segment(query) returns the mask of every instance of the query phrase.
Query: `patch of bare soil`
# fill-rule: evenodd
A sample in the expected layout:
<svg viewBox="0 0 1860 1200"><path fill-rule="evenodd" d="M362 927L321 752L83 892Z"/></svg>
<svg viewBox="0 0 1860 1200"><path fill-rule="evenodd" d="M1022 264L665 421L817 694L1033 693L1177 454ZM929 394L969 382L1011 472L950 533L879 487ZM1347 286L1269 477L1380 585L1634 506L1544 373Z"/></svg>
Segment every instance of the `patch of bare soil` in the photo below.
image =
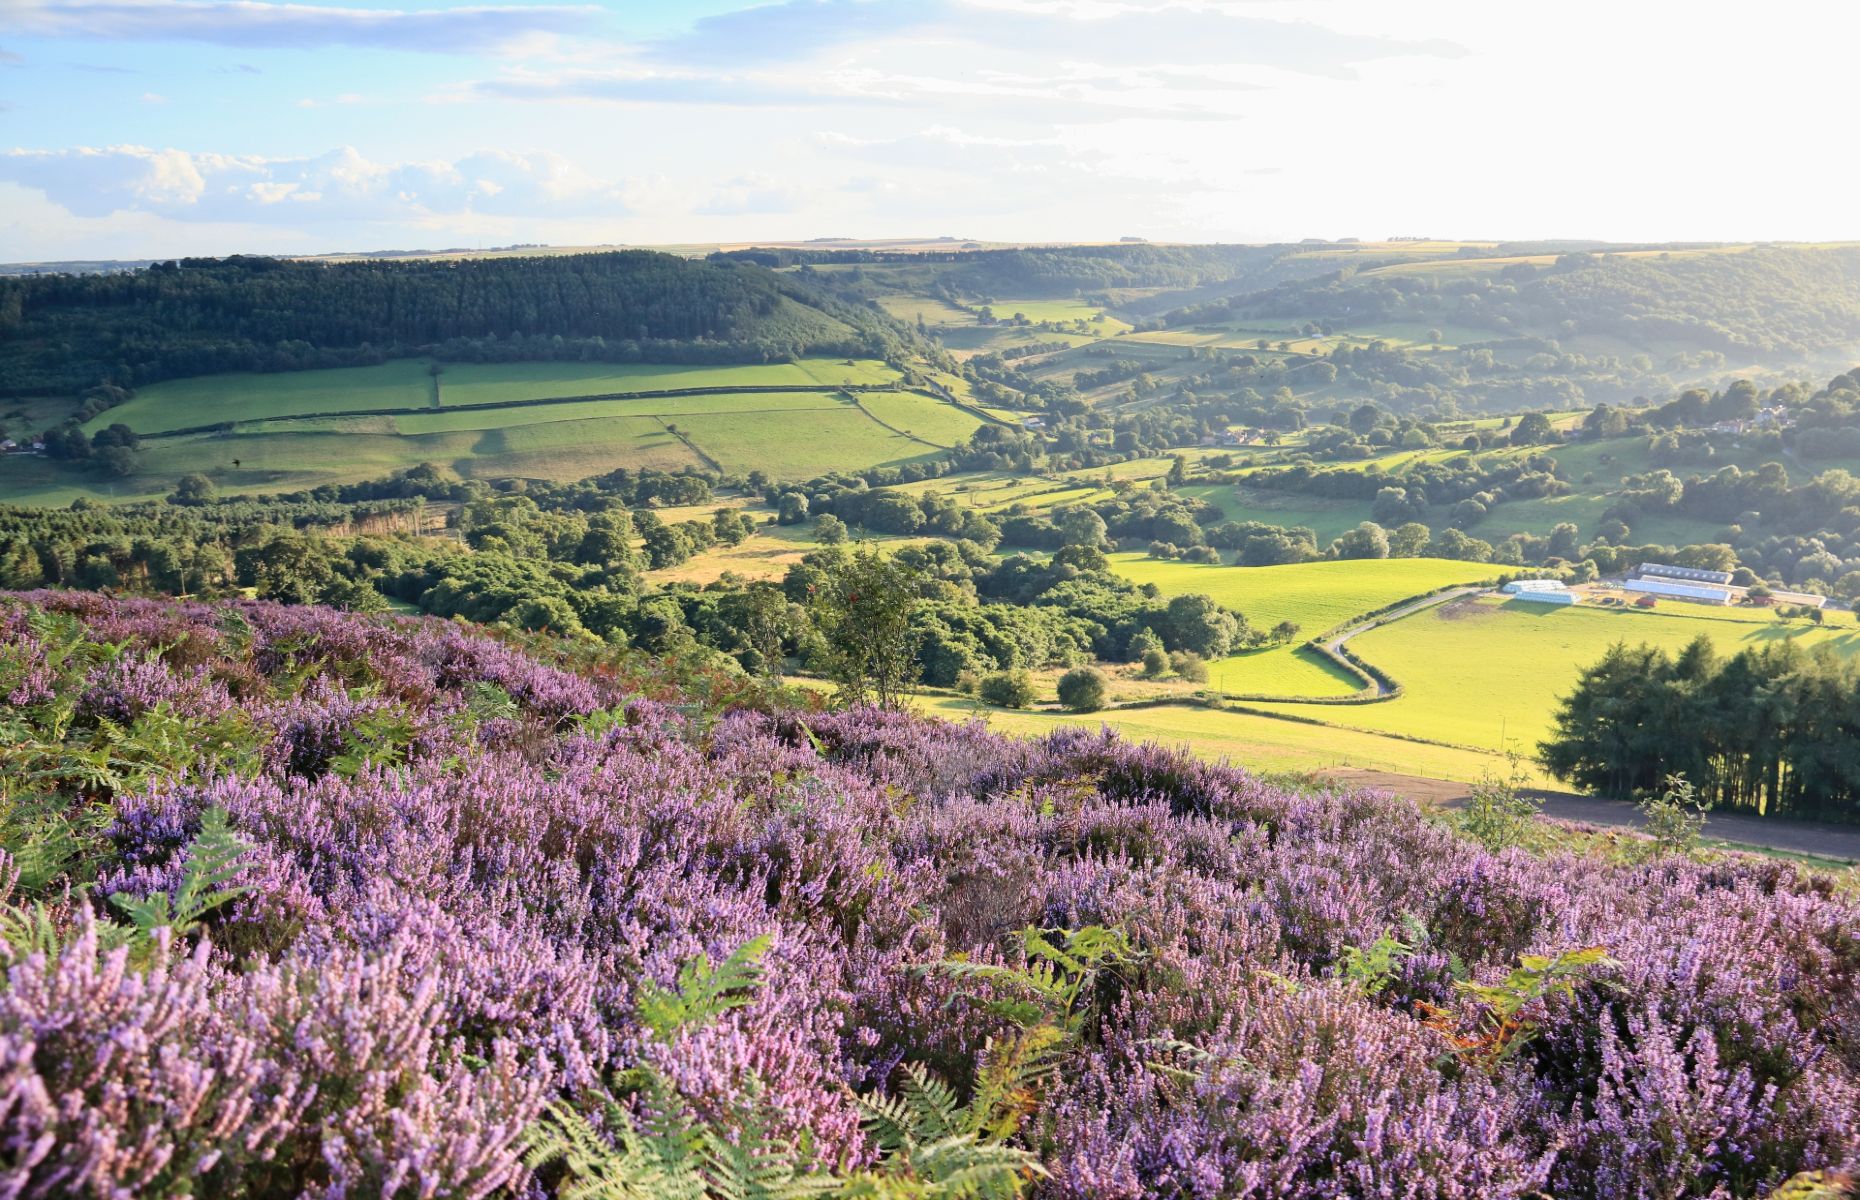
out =
<svg viewBox="0 0 1860 1200"><path fill-rule="evenodd" d="M1477 594L1470 594L1438 606L1432 610L1439 619L1451 621L1476 620L1489 620L1497 613L1494 607L1480 602Z"/></svg>

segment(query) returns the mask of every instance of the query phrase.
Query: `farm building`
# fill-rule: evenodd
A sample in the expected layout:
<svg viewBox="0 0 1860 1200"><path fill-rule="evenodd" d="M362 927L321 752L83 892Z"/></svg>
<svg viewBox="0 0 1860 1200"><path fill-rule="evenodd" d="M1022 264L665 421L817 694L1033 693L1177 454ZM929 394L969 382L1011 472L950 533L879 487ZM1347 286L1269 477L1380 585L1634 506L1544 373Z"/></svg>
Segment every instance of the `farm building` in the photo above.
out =
<svg viewBox="0 0 1860 1200"><path fill-rule="evenodd" d="M1772 590L1771 597L1774 603L1804 606L1819 609L1825 607L1829 599L1824 596L1788 591Z"/></svg>
<svg viewBox="0 0 1860 1200"><path fill-rule="evenodd" d="M1698 603L1728 605L1733 601L1733 593L1726 588L1697 584L1682 583L1668 579L1652 578L1626 580L1622 586L1627 590L1640 593L1686 600Z"/></svg>
<svg viewBox="0 0 1860 1200"><path fill-rule="evenodd" d="M1504 585L1500 591L1522 601L1560 605L1572 605L1579 602L1579 597L1558 580L1531 579L1513 581Z"/></svg>
<svg viewBox="0 0 1860 1200"><path fill-rule="evenodd" d="M1730 583L1733 577L1731 572L1682 567L1653 563L1642 563L1635 572L1638 576L1646 578L1662 578L1697 583L1724 585Z"/></svg>
<svg viewBox="0 0 1860 1200"><path fill-rule="evenodd" d="M1574 605L1580 602L1578 594L1565 588L1557 589L1528 589L1515 594L1515 599L1523 602L1556 605Z"/></svg>

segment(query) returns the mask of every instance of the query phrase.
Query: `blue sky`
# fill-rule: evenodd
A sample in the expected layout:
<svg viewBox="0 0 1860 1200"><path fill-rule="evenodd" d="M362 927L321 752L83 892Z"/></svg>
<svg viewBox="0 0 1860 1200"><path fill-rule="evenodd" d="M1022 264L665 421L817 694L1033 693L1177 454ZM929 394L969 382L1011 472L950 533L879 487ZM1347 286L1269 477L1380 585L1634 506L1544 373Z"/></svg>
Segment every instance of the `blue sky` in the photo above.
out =
<svg viewBox="0 0 1860 1200"><path fill-rule="evenodd" d="M0 261L235 252L306 252L540 242L579 244L946 235L1008 240L1117 238L1221 240L1404 235L1653 239L1856 238L1846 61L1860 31L1860 6L1505 0L833 0L448 3L440 0L0 0Z"/></svg>

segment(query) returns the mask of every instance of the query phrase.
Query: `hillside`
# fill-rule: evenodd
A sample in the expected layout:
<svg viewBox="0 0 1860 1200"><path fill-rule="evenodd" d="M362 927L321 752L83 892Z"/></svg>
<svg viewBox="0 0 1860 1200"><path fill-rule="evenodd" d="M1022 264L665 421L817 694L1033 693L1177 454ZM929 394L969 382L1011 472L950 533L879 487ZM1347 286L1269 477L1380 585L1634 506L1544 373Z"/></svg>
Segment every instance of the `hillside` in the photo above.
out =
<svg viewBox="0 0 1860 1200"><path fill-rule="evenodd" d="M3 1117L9 1144L36 1148L0 1168L20 1193L380 1194L414 1173L431 1194L574 1196L604 1180L657 1175L650 1196L700 1178L724 1195L746 1177L808 1195L947 1194L958 1176L1037 1198L1242 1197L1268 1176L1280 1194L1426 1194L1618 1200L1664 1193L1758 1195L1804 1169L1860 1166L1856 900L1791 867L1762 861L1617 863L1575 841L1494 856L1408 805L1371 793L1290 791L1238 771L1080 731L1028 743L869 709L827 714L685 656L626 656L534 641L526 650L450 623L389 621L265 604L185 605L41 593L0 599L6 767L34 782L6 807L0 1024L16 1101Z"/></svg>
<svg viewBox="0 0 1860 1200"><path fill-rule="evenodd" d="M186 259L128 273L0 278L0 396L74 392L98 384L132 387L178 376L365 364L442 347L449 358L756 362L808 353L879 355L897 334L880 318L754 266L704 262L640 250L600 254L460 260L322 263L264 258Z"/></svg>

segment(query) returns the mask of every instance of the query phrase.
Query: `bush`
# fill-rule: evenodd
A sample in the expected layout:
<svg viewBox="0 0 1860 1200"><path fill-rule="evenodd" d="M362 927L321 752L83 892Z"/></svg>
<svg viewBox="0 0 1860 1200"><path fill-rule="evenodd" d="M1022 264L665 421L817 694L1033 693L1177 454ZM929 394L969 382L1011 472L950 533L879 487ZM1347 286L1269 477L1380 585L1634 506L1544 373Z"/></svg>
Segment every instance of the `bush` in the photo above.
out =
<svg viewBox="0 0 1860 1200"><path fill-rule="evenodd" d="M1191 651L1178 651L1169 656L1169 665L1179 677L1190 682L1205 683L1209 678L1209 671L1205 658Z"/></svg>
<svg viewBox="0 0 1860 1200"><path fill-rule="evenodd" d="M1102 672L1092 667L1080 667L1067 672L1059 681L1057 691L1060 702L1071 711L1078 712L1096 711L1104 707L1108 696L1108 681Z"/></svg>
<svg viewBox="0 0 1860 1200"><path fill-rule="evenodd" d="M1142 654L1142 665L1143 675L1148 678L1158 678L1167 672L1170 666L1170 657L1161 647L1152 647Z"/></svg>
<svg viewBox="0 0 1860 1200"><path fill-rule="evenodd" d="M1025 671L1008 671L991 674L982 679L979 688L979 695L985 702L999 707L1011 709L1024 709L1030 707L1037 698L1035 684L1030 674Z"/></svg>

